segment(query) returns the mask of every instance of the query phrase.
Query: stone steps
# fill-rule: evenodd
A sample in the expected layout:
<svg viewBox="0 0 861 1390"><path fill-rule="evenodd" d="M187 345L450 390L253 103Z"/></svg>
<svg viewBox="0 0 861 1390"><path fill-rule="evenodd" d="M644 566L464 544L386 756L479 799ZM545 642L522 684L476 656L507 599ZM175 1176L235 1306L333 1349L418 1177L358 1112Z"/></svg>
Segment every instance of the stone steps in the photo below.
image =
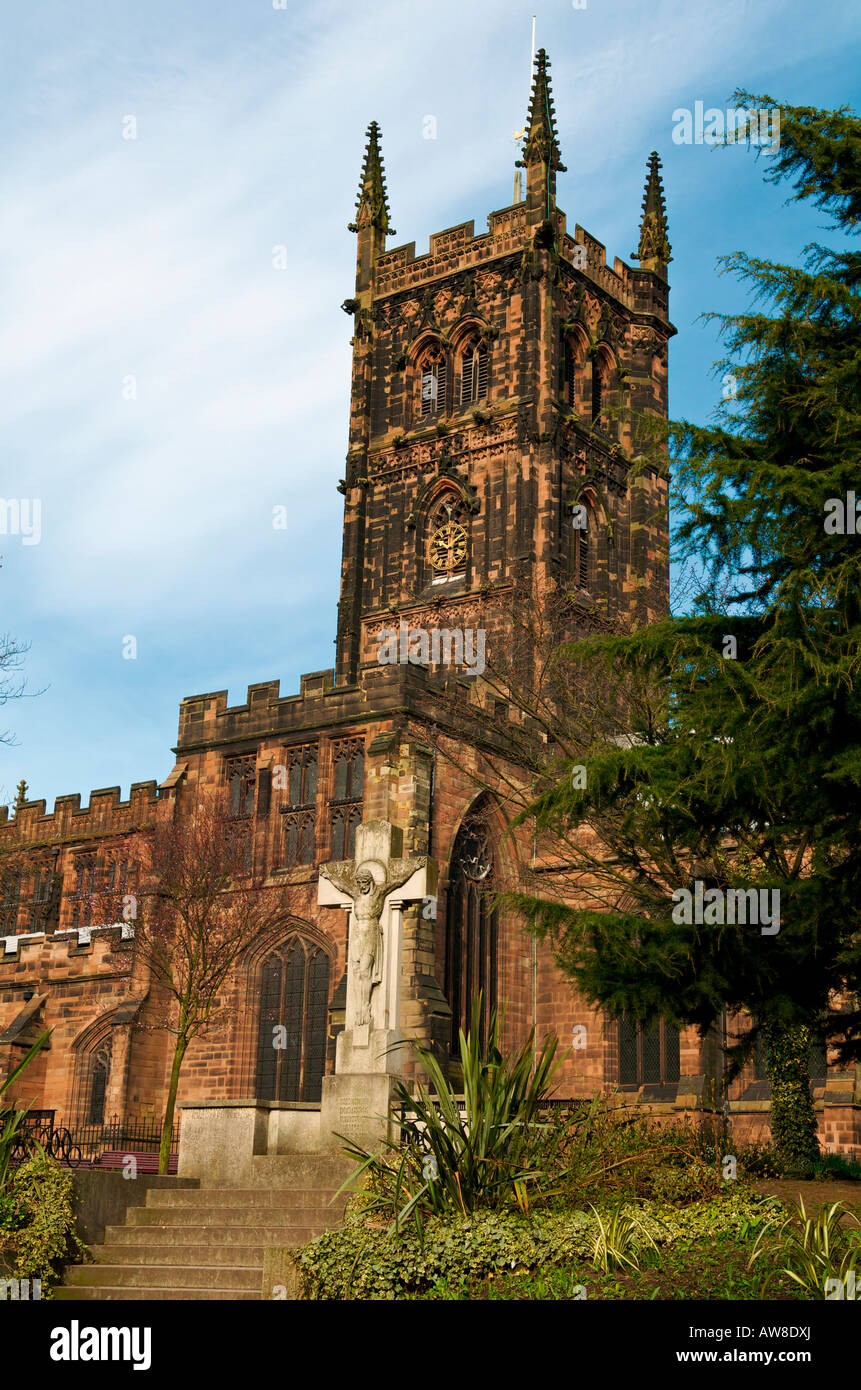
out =
<svg viewBox="0 0 861 1390"><path fill-rule="evenodd" d="M306 1154L283 1157L256 1157L242 1187L160 1187L148 1191L145 1205L128 1208L124 1225L106 1226L103 1244L90 1248L95 1263L67 1268L64 1286L54 1291L57 1300L261 1300L265 1252L267 1248L297 1248L340 1223L348 1194L335 1195L354 1165L337 1156Z"/></svg>
<svg viewBox="0 0 861 1390"><path fill-rule="evenodd" d="M102 1286L118 1287L203 1288L232 1289L256 1293L259 1299L261 1284L260 1266L252 1265L187 1265L181 1264L140 1266L123 1264L109 1265L100 1263L95 1265L78 1266L69 1271L68 1284L75 1287Z"/></svg>
<svg viewBox="0 0 861 1390"><path fill-rule="evenodd" d="M338 1190L337 1185L330 1188L297 1187L293 1188L210 1188L160 1189L152 1193L152 1202L148 1206L179 1208L211 1205L216 1202L223 1210L233 1207L252 1208L317 1206L330 1203ZM337 1200L341 1207L346 1204L347 1194L343 1192Z"/></svg>
<svg viewBox="0 0 861 1390"><path fill-rule="evenodd" d="M182 1248L186 1246L224 1247L237 1248L249 1245L265 1245L282 1246L303 1244L338 1222L325 1221L321 1212L314 1224L242 1224L217 1225L203 1224L178 1226L166 1225L143 1227L106 1227L105 1243L121 1246L145 1245L151 1248Z"/></svg>
<svg viewBox="0 0 861 1390"><path fill-rule="evenodd" d="M343 1205L331 1208L322 1203L299 1207L240 1207L236 1206L224 1207L213 1202L211 1196L209 1204L192 1207L135 1207L128 1212L126 1227L168 1227L175 1229L187 1226L233 1225L247 1226L250 1221L271 1227L295 1225L302 1226L314 1224L321 1212L328 1212L336 1223L343 1214Z"/></svg>
<svg viewBox="0 0 861 1390"><path fill-rule="evenodd" d="M91 1270L100 1265L121 1266L157 1266L168 1265L192 1268L221 1266L262 1268L265 1246L264 1242L228 1246L194 1243L174 1242L166 1245L108 1243L90 1248L95 1260L95 1265L77 1266L73 1268ZM307 1239L312 1239L323 1232L315 1230Z"/></svg>
<svg viewBox="0 0 861 1390"><path fill-rule="evenodd" d="M191 1288L133 1287L101 1285L97 1286L74 1286L66 1285L54 1290L54 1299L60 1301L100 1301L104 1300L151 1301L262 1301L260 1292L202 1287Z"/></svg>

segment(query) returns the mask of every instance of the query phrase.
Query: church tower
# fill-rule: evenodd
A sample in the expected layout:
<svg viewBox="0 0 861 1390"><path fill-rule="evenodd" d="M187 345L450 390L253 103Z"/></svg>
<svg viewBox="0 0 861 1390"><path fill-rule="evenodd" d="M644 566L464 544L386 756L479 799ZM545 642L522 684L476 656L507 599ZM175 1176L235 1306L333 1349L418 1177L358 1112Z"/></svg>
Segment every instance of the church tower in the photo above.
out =
<svg viewBox="0 0 861 1390"><path fill-rule="evenodd" d="M377 661L378 633L394 621L427 628L442 597L448 614L480 615L491 643L514 587L538 594L560 586L582 590L609 615L654 616L665 609L667 585L666 470L654 455L645 456L639 432L645 418L667 415L668 283L669 247L658 156L650 158L636 269L617 259L609 267L603 245L577 224L570 234L556 194L557 173L563 172L546 52L537 53L520 166L525 169L525 200L489 214L487 231L475 235L473 221L431 235L428 253L416 256L414 242L386 250L392 230L378 124L369 126L356 215L357 254L355 295L342 306L354 320L351 413L346 471L343 551L335 684L354 685L362 668Z"/></svg>

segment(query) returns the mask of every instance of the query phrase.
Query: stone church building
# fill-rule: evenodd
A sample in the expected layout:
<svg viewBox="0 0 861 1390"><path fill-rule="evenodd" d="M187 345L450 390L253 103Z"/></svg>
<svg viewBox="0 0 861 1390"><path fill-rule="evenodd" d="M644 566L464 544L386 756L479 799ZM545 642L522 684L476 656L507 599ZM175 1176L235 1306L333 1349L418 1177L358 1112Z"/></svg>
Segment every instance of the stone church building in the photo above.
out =
<svg viewBox="0 0 861 1390"><path fill-rule="evenodd" d="M465 223L430 235L428 251L416 256L414 242L389 249L390 216L378 127L369 126L355 222L356 288L343 307L352 320L352 373L335 667L301 676L299 693L281 693L277 679L250 686L241 705L228 706L225 690L183 699L173 763L161 781L136 782L124 802L117 787L57 798L54 806L22 798L0 827L0 840L26 848L27 870L0 903L0 1078L6 1075L41 1028L53 1029L49 1045L21 1080L17 1092L70 1127L163 1114L172 1049L168 1034L152 1026L152 982L119 943L134 927L95 921L90 903L97 879L121 887L130 870L128 846L162 819L185 816L201 789L223 788L249 835L256 872L289 890L290 909L280 929L244 959L232 980L232 1022L193 1043L180 1078L179 1105L251 1100L313 1113L336 1064L336 1042L345 1017L348 914L319 901L319 865L352 858L359 825L384 820L402 832L404 855L428 856L438 868L434 919L418 901L403 905L399 1002L401 1031L451 1056L474 991L505 1008L505 1042L555 1031L568 1054L559 1074L559 1097L584 1097L611 1091L667 1117L700 1116L720 1071L719 1040L607 1018L583 1006L551 957L512 914L493 906L493 888L515 880L531 852L527 840L506 833L505 800L479 778L480 750L452 713L471 701L488 711L479 650L465 641L480 631L489 651L506 641L512 595L545 595L574 585L612 615L657 616L667 608L666 472L631 472L632 442L624 411L667 416L670 250L658 155L648 162L635 265L607 260L604 245L577 224L571 230L557 202L557 175L563 171L545 53L538 54L514 203L488 215L486 231ZM861 1076L827 1070L822 1056L814 1077L821 1137L830 1148L852 1151L861 1143ZM463 661L434 649L423 661L380 660L382 631L436 633L444 610L447 629L464 633ZM740 1133L766 1138L770 1088L753 1062L729 1092L729 1107ZM509 708L491 708L497 748L504 752ZM272 1049L273 1022L287 1027L287 1047ZM579 1025L587 1027L585 1048L570 1045ZM573 509L584 508L585 524L571 526Z"/></svg>

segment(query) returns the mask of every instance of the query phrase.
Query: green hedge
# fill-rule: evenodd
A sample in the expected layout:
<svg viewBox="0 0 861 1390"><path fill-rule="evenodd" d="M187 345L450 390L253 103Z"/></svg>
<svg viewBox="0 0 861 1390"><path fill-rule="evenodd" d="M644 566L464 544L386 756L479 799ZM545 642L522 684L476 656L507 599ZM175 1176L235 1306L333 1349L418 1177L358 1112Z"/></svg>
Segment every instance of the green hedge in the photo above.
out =
<svg viewBox="0 0 861 1390"><path fill-rule="evenodd" d="M298 1256L308 1298L328 1300L361 1299L398 1299L406 1294L426 1291L445 1278L454 1283L504 1270L535 1270L586 1264L593 1248L596 1220L592 1214L576 1210L536 1212L532 1214L486 1212L470 1217L432 1217L425 1222L420 1234L414 1227L390 1235L385 1228L367 1225L359 1204L341 1228L327 1233L302 1249ZM659 1245L700 1238L710 1240L723 1235L746 1236L751 1227L783 1211L779 1201L736 1187L729 1193L681 1210L655 1201L628 1205Z"/></svg>

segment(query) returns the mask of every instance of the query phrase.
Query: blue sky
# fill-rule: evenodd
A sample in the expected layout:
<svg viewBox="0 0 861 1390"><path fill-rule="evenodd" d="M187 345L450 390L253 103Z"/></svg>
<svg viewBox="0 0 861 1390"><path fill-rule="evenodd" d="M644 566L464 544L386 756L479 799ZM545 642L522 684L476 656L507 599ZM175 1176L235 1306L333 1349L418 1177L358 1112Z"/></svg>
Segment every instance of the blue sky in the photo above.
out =
<svg viewBox="0 0 861 1390"><path fill-rule="evenodd" d="M514 141L527 107L531 14L537 13L537 42L549 51L565 173L557 192L571 228L579 222L625 260L635 246L646 158L655 147L663 158L671 241L671 413L704 420L721 394L709 369L718 352L714 328L696 322L701 311L742 306L744 290L716 271L717 256L739 249L778 260L795 260L823 219L783 202L749 152L673 144L673 112L696 102L724 108L737 85L795 104L858 106L860 14L856 0L657 1L477 0L383 0L366 7L335 0L242 0L106 0L7 7L0 32L0 328L0 497L41 499L40 544L0 535L0 630L30 643L25 672L38 698L7 704L0 717L18 741L0 749L0 802L26 777L33 798L78 792L167 775L181 697L224 687L240 703L249 683L280 676L282 693L298 690L298 674L332 665L346 443L350 321L338 306L353 290L355 242L349 232L368 121L380 121L396 239L426 249L430 233L510 204ZM288 507L288 530L272 529L272 508ZM122 657L128 636L137 639L137 659ZM424 139L429 114L436 118L436 140ZM273 247L283 247L284 270L273 265Z"/></svg>

